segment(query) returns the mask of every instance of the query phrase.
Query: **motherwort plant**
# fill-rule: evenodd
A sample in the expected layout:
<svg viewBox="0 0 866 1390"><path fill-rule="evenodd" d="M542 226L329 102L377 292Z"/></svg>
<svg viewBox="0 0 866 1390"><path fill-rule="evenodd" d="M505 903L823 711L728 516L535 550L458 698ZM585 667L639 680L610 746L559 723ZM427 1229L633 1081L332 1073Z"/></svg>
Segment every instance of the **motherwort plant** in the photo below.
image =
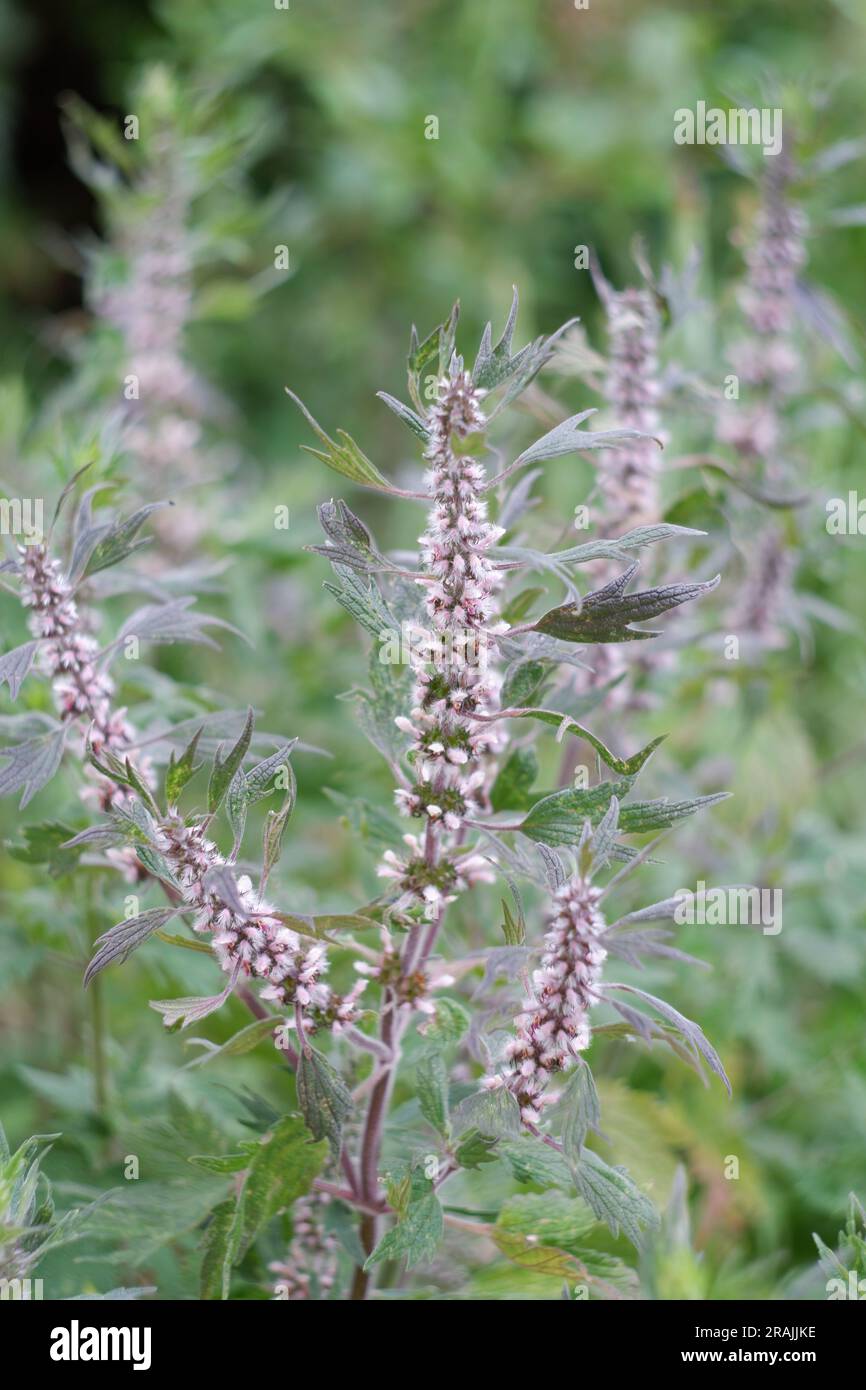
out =
<svg viewBox="0 0 866 1390"><path fill-rule="evenodd" d="M427 470L417 492L393 488L347 433L333 439L306 413L323 446L310 452L354 482L427 507L416 569L408 569L380 551L366 525L340 500L320 508L326 544L314 548L330 560L337 579L330 591L379 644L371 664L371 691L356 693L364 727L394 771L396 807L419 827L386 851L378 869L388 891L370 908L382 921L380 959L358 966L377 990L379 1059L369 1084L356 1186L369 1210L361 1226L369 1260L352 1287L363 1297L370 1266L400 1253L412 1261L435 1246L443 1216L435 1193L444 1180L492 1148L532 1169L535 1142L568 1156L563 1171L599 1215L603 1205L593 1184L625 1183L626 1228L636 1231L641 1195L584 1148L587 1126L568 1114L566 1143L553 1135L546 1108L563 1099L550 1080L574 1067L591 1042L590 1009L608 1001L643 1038L679 1039L721 1073L719 1060L696 1026L662 1002L629 986L601 981L606 955L674 954L663 930L631 931L632 922L670 917L667 902L609 924L598 905L610 887L593 882L614 857L627 862L623 874L646 857L621 842L621 834L664 829L717 797L622 803L660 740L622 760L571 716L567 681L558 707L536 703L574 659L575 646L648 640L656 634L636 625L715 588L716 580L632 591L639 549L683 533L677 526L643 525L545 558L508 534L522 508L504 486L523 467L579 452L643 447L643 433L634 427L593 433L580 429L590 410L564 421L491 477L485 466L490 425L548 361L559 334L512 353L517 297L496 347L488 326L471 370L455 349L457 313L421 343L413 330L409 360L409 405L383 394L382 399L420 441ZM442 959L442 924L467 890L497 873L513 886L515 908L504 907L509 974L524 977L524 997L510 1032L489 1028L503 1001L487 1001L466 1045L485 1070L482 1085L450 1114L445 1047L465 1031L455 1000L434 994L466 972L467 962ZM404 1049L418 1054L409 1030L418 1010L424 1047L417 1070L420 1110L443 1144L432 1176L412 1157L395 1192L398 1223L376 1245L383 1139ZM561 738L584 739L617 777L592 786L532 793L538 763L527 741L509 751L505 736L513 721L552 726ZM566 601L532 618L540 590L505 597L505 583L537 567L554 571L567 587ZM524 876L553 898L543 937L530 932L516 880ZM574 567L597 559L616 563L617 572L602 588L582 595L572 579ZM470 955L489 959L482 996L496 983L500 961L487 932L478 926L471 934ZM410 680L391 654L404 648L393 635L407 625L424 636L409 647ZM663 1017L663 1025L619 999L622 990L636 993ZM587 1079L580 1079L569 1101L585 1115Z"/></svg>
<svg viewBox="0 0 866 1390"><path fill-rule="evenodd" d="M224 1175L231 1192L203 1217L202 1297L229 1297L235 1271L270 1218L293 1208L287 1258L269 1264L279 1298L366 1297L380 1264L403 1258L411 1265L435 1257L446 1224L487 1237L519 1265L537 1257L538 1242L514 1229L506 1212L495 1222L471 1222L441 1204L442 1186L470 1187L480 1166L502 1160L519 1180L552 1189L557 1212L582 1232L603 1220L638 1244L654 1208L621 1168L610 1168L585 1141L600 1119L587 1053L609 1034L659 1042L724 1076L720 1060L697 1026L657 996L611 977L610 960L685 959L668 940L679 896L616 917L608 897L651 853L655 840L637 850L628 837L665 830L719 797L636 799L634 783L662 739L622 758L580 722L571 672L584 647L652 640L646 622L715 588L716 579L640 588L634 584L643 548L696 533L666 524L643 525L550 555L534 549L521 528L528 488L515 474L550 459L635 445L636 429L585 431L586 410L564 422L493 472L489 439L497 418L548 361L558 334L512 352L517 296L497 345L488 326L471 369L456 351L457 311L425 340L411 335L408 404L382 397L419 441L425 467L416 489L396 489L344 431L332 438L307 414L322 446L310 452L346 478L422 510L416 562L381 551L364 522L340 499L320 510L333 596L374 639L369 688L352 690L360 724L392 770L396 806L408 829L362 798L342 797L350 822L374 829L380 891L373 901L339 914L304 915L277 907L270 885L296 792L291 759L300 746L256 732L252 713L207 713L175 723L146 709L133 722L116 704L111 664L149 642L209 643L215 620L149 580L148 599L108 642L99 638L100 575L136 550L148 507L125 519L97 507L98 487L80 497L65 545L56 538L73 478L43 544L22 547L4 563L3 587L18 593L31 637L0 659L0 674L15 699L31 669L50 680L55 714L36 709L3 719L0 789L28 803L65 760L96 781L102 818L73 834L61 822L27 829L28 854L123 877L156 898L100 935L84 977L89 983L155 935L167 945L212 950L225 982L215 994L151 1001L169 1027L185 1029L235 997L255 1018L216 1053L242 1051L269 1038L294 1074L298 1116L255 1103L265 1133L228 1154L195 1157L210 1175ZM590 785L533 790L539 768L531 734L542 727L595 753L598 773ZM266 814L260 869L239 862L250 806L274 792L283 803ZM571 1240L557 1257L602 1296L615 1296L610 1281ZM540 569L564 586L562 601L547 607L544 589L520 587L522 576ZM595 591L575 579L580 567L598 560L617 570ZM485 894L496 879L505 885L501 917ZM210 777L197 798L193 781L212 752ZM188 937L165 933L172 918L186 923Z"/></svg>

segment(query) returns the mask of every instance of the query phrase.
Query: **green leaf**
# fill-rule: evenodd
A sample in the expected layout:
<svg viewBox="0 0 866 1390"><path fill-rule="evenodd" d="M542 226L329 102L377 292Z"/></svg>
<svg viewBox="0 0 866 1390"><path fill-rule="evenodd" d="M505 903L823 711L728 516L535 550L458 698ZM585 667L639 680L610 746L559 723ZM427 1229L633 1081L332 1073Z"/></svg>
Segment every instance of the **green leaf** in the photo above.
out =
<svg viewBox="0 0 866 1390"><path fill-rule="evenodd" d="M521 1127L519 1107L516 1098L506 1087L490 1090L483 1090L472 1095L460 1102L453 1114L453 1129L458 1134L473 1128L485 1137L502 1138L518 1135Z"/></svg>
<svg viewBox="0 0 866 1390"><path fill-rule="evenodd" d="M210 1219L204 1232L202 1266L199 1271L199 1297L203 1300L214 1298L227 1298L231 1287L232 1267L237 1259L243 1225L243 1216L240 1207L241 1198L228 1197L210 1212Z"/></svg>
<svg viewBox="0 0 866 1390"><path fill-rule="evenodd" d="M568 788L551 794L536 803L520 825L520 831L535 841L552 846L571 846L578 841L585 819L595 823L608 810L612 796L620 798L626 795L630 788L630 780L616 782L605 781L590 789Z"/></svg>
<svg viewBox="0 0 866 1390"><path fill-rule="evenodd" d="M469 1130L461 1141L454 1152L454 1158L461 1167L468 1169L476 1169L487 1163L495 1162L499 1156L496 1151L498 1143L497 1139L487 1136L483 1136L478 1130Z"/></svg>
<svg viewBox="0 0 866 1390"><path fill-rule="evenodd" d="M525 1134L516 1138L504 1140L499 1146L499 1152L509 1163L518 1181L536 1184L545 1188L552 1187L568 1189L574 1185L570 1166L562 1154L539 1139Z"/></svg>
<svg viewBox="0 0 866 1390"><path fill-rule="evenodd" d="M353 1108L352 1097L340 1075L323 1056L307 1044L301 1048L296 1077L298 1098L307 1126L316 1140L327 1138L335 1159L340 1156L342 1126Z"/></svg>
<svg viewBox="0 0 866 1390"><path fill-rule="evenodd" d="M373 581L349 568L332 562L334 571L340 581L339 586L327 582L323 585L351 615L355 621L378 642L385 633L399 632L399 625L382 597L379 589Z"/></svg>
<svg viewBox="0 0 866 1390"><path fill-rule="evenodd" d="M534 1238L539 1244L567 1251L581 1244L596 1225L596 1218L584 1201L555 1190L537 1194L522 1194L510 1198L502 1208L496 1224L497 1230Z"/></svg>
<svg viewBox="0 0 866 1390"><path fill-rule="evenodd" d="M203 725L195 733L179 760L175 760L175 754L172 750L165 776L165 794L168 806L175 806L183 789L203 764L195 764L195 756L198 743L203 729Z"/></svg>
<svg viewBox="0 0 866 1390"><path fill-rule="evenodd" d="M227 816L234 836L234 853L236 854L243 837L248 808L277 789L273 783L278 774L283 770L286 780L286 789L293 804L296 782L288 758L298 739L294 739L246 772L240 764L230 784L226 801Z"/></svg>
<svg viewBox="0 0 866 1390"><path fill-rule="evenodd" d="M730 794L724 792L699 797L678 802L669 802L667 798L644 802L636 802L619 808L619 829L621 833L644 833L668 828L679 820L691 815L703 808L729 799Z"/></svg>
<svg viewBox="0 0 866 1390"><path fill-rule="evenodd" d="M147 539L136 540L137 533L152 512L171 503L159 502L143 506L125 520L118 520L113 523L107 533L98 540L82 573L85 578L117 564L149 542Z"/></svg>
<svg viewBox="0 0 866 1390"><path fill-rule="evenodd" d="M377 395L410 429L418 437L426 444L430 437L430 431L428 427L418 414L409 407L384 391L378 391Z"/></svg>
<svg viewBox="0 0 866 1390"><path fill-rule="evenodd" d="M446 996L438 996L435 1000L435 1013L421 1025L420 1030L428 1041L443 1045L459 1041L468 1030L471 1020L469 1013L459 1002Z"/></svg>
<svg viewBox="0 0 866 1390"><path fill-rule="evenodd" d="M0 688L4 682L8 683L10 696L14 702L17 698L21 684L28 674L41 642L37 640L25 644L6 653L0 657Z"/></svg>
<svg viewBox="0 0 866 1390"><path fill-rule="evenodd" d="M617 429L593 432L581 430L579 426L588 418L598 412L592 408L578 413L556 426L521 454L513 467L523 467L535 462L551 459L587 450L608 449L630 440L652 438L644 432L630 429Z"/></svg>
<svg viewBox="0 0 866 1390"><path fill-rule="evenodd" d="M708 582L671 585L628 594L624 592L637 569L636 563L602 588L587 595L580 601L565 604L549 611L533 625L533 630L567 642L600 643L650 640L660 630L642 630L630 626L635 622L643 622L715 589L720 581L720 575Z"/></svg>
<svg viewBox="0 0 866 1390"><path fill-rule="evenodd" d="M437 1048L431 1048L422 1055L416 1067L416 1086L421 1113L431 1126L446 1139L449 1134L448 1074L442 1052Z"/></svg>
<svg viewBox="0 0 866 1390"><path fill-rule="evenodd" d="M408 1268L433 1258L442 1236L443 1230L443 1215L441 1206L434 1193L430 1192L410 1203L405 1215L381 1240L366 1262L365 1269L369 1269L384 1260L405 1257Z"/></svg>
<svg viewBox="0 0 866 1390"><path fill-rule="evenodd" d="M7 848L10 856L22 862L33 864L47 864L50 877L57 877L71 870L78 861L80 851L74 846L70 848L69 842L74 836L74 831L62 822L49 821L38 824L22 826L23 844L8 843ZM116 842L117 836L111 835L112 843Z"/></svg>
<svg viewBox="0 0 866 1390"><path fill-rule="evenodd" d="M519 593L507 603L502 612L503 619L511 625L515 625L522 621L536 600L545 594L545 589L538 587L531 587Z"/></svg>
<svg viewBox="0 0 866 1390"><path fill-rule="evenodd" d="M643 767L657 747L664 741L667 735L658 736L638 752L626 759L619 758L598 738L569 715L557 711L537 708L527 708L520 711L521 717L528 718L557 728L560 736L568 734L581 738L590 744L599 755L607 766L624 777L635 777Z"/></svg>
<svg viewBox="0 0 866 1390"><path fill-rule="evenodd" d="M264 1039L275 1032L281 1025L280 1018L270 1017L257 1019L247 1025L222 1045L216 1046L202 1039L194 1038L187 1039L187 1045L204 1045L207 1049L204 1054L197 1057L187 1064L185 1069L190 1069L224 1057L242 1055L252 1050Z"/></svg>
<svg viewBox="0 0 866 1390"><path fill-rule="evenodd" d="M291 764L288 764L290 783L282 806L279 811L270 810L266 817L263 835L263 867L261 883L261 890L263 891L272 870L280 858L283 838L286 826L294 808L297 792L297 785Z"/></svg>
<svg viewBox="0 0 866 1390"><path fill-rule="evenodd" d="M311 1142L308 1130L298 1116L288 1116L281 1119L270 1134L253 1152L243 1190L243 1226L240 1248L241 1255L246 1251L259 1232L273 1216L310 1190L313 1182L326 1161L328 1148L324 1141Z"/></svg>
<svg viewBox="0 0 866 1390"><path fill-rule="evenodd" d="M322 555L333 564L340 564L363 573L392 570L397 568L378 551L369 530L361 519L354 514L344 501L340 499L321 504L318 509L319 520L326 537L326 545L306 547L312 552Z"/></svg>
<svg viewBox="0 0 866 1390"><path fill-rule="evenodd" d="M609 1166L593 1151L585 1149L579 1162L573 1165L574 1182L579 1193L598 1218L607 1224L615 1237L621 1229L638 1249L642 1245L642 1227L656 1228L659 1223L659 1217L651 1201L635 1184L623 1169Z"/></svg>
<svg viewBox="0 0 866 1390"><path fill-rule="evenodd" d="M0 758L8 760L0 769L0 797L22 790L19 809L23 809L30 801L54 776L61 762L68 725L62 725L44 735L29 739L21 744L0 749Z"/></svg>
<svg viewBox="0 0 866 1390"><path fill-rule="evenodd" d="M249 707L244 728L225 760L221 760L222 743L216 751L208 789L208 810L211 815L219 809L231 782L249 747L254 725L254 710Z"/></svg>
<svg viewBox="0 0 866 1390"><path fill-rule="evenodd" d="M501 690L500 703L501 708L527 705L536 697L551 664L542 660L528 659L516 663L509 667L506 673Z"/></svg>
<svg viewBox="0 0 866 1390"><path fill-rule="evenodd" d="M548 1113L555 1127L554 1132L558 1131L566 1158L573 1162L579 1161L587 1134L591 1130L597 1131L600 1123L600 1109L598 1096L590 1068L585 1062L580 1062L573 1070L570 1077L557 1102Z"/></svg>
<svg viewBox="0 0 866 1390"><path fill-rule="evenodd" d="M509 756L501 768L492 786L490 795L492 809L497 812L512 809L525 809L531 802L530 790L538 775L538 762L534 750L530 748L516 748Z"/></svg>
<svg viewBox="0 0 866 1390"><path fill-rule="evenodd" d="M337 430L339 443L328 436L297 396L287 387L286 392L299 408L307 421L324 446L324 450L318 450L302 444L303 449L340 474L362 485L386 491L393 491L391 484L364 454L354 440L343 430Z"/></svg>
<svg viewBox="0 0 866 1390"><path fill-rule="evenodd" d="M243 1186L236 1199L229 1199L214 1209L205 1237L200 1289L202 1299L228 1298L232 1268L241 1260L258 1234L275 1215L308 1191L325 1161L327 1150L325 1142L313 1144L299 1116L287 1116L279 1121L259 1145L251 1145L243 1156L247 1170Z"/></svg>
<svg viewBox="0 0 866 1390"><path fill-rule="evenodd" d="M501 903L503 911L503 934L507 945L520 946L524 944L526 938L525 923L521 912L520 920L515 919L506 900L501 898Z"/></svg>
<svg viewBox="0 0 866 1390"><path fill-rule="evenodd" d="M117 924L97 939L98 950L89 963L84 976L85 987L98 974L110 964L123 962L160 927L178 913L179 907L153 908Z"/></svg>
<svg viewBox="0 0 866 1390"><path fill-rule="evenodd" d="M247 1145L244 1152L221 1155L189 1155L188 1162L193 1166L207 1172L219 1175L230 1175L244 1170L250 1164L250 1151L255 1145Z"/></svg>

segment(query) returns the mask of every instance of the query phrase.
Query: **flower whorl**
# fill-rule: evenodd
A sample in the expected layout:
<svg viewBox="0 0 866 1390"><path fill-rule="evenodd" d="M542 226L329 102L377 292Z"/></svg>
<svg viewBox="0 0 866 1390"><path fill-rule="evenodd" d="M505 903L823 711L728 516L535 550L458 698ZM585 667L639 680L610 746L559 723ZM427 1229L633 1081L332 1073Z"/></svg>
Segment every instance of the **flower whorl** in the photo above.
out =
<svg viewBox="0 0 866 1390"><path fill-rule="evenodd" d="M489 1089L505 1086L516 1096L524 1122L538 1123L542 1106L554 1098L544 1094L552 1074L569 1069L575 1058L590 1045L589 1009L598 1002L601 968L608 954L599 940L607 925L597 905L602 892L580 876L564 883L554 894L554 913L545 936L541 967L533 973L529 993L515 1022L516 1037L505 1047L505 1071L486 1080Z"/></svg>
<svg viewBox="0 0 866 1390"><path fill-rule="evenodd" d="M356 1017L355 1002L365 986L362 979L345 998L334 995L321 978L327 970L326 950L322 944L304 945L297 933L285 925L272 907L260 900L246 874L237 878L234 885L241 912L229 906L218 892L208 886L208 873L227 864L215 845L206 838L202 824L187 825L179 817L170 817L157 827L157 845L171 868L186 905L197 909L192 925L195 932L211 934L214 951L222 970L233 978L240 973L265 983L261 998L275 1001L281 1009L299 1005L309 1032L321 1026L333 1026L336 1031Z"/></svg>

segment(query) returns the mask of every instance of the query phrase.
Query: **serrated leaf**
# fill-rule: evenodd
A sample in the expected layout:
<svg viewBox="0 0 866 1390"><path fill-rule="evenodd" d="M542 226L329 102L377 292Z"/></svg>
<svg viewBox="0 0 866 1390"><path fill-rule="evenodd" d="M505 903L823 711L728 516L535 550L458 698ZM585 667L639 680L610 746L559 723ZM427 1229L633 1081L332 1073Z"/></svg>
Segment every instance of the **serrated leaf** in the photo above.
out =
<svg viewBox="0 0 866 1390"><path fill-rule="evenodd" d="M384 1236L366 1262L365 1269L369 1269L384 1260L405 1257L408 1268L432 1259L441 1240L443 1231L443 1215L441 1206L434 1193L430 1192L409 1204L404 1217Z"/></svg>
<svg viewBox="0 0 866 1390"><path fill-rule="evenodd" d="M691 815L703 808L729 799L730 793L716 793L678 802L671 802L666 798L645 802L636 802L621 807L619 815L619 829L621 833L644 833L668 828L679 820Z"/></svg>
<svg viewBox="0 0 866 1390"><path fill-rule="evenodd" d="M242 1227L237 1210L238 1205L236 1198L228 1198L216 1206L211 1213L203 1240L203 1253L199 1279L199 1295L202 1300L228 1300L232 1267L237 1257Z"/></svg>
<svg viewBox="0 0 866 1390"><path fill-rule="evenodd" d="M174 751L171 752L165 776L165 792L168 805L175 806L184 787L200 769L203 764L195 764L195 755L204 726L200 726L193 736L180 758L175 760Z"/></svg>
<svg viewBox="0 0 866 1390"><path fill-rule="evenodd" d="M423 1116L434 1129L446 1139L449 1134L448 1075L442 1052L437 1048L431 1048L422 1055L416 1067L416 1086L420 1110Z"/></svg>
<svg viewBox="0 0 866 1390"><path fill-rule="evenodd" d="M298 1099L307 1126L316 1140L327 1139L334 1157L339 1158L342 1142L341 1137L343 1124L354 1107L352 1097L341 1076L323 1056L307 1044L301 1048L296 1075Z"/></svg>
<svg viewBox="0 0 866 1390"><path fill-rule="evenodd" d="M521 832L536 841L549 846L571 846L577 842L586 818L594 823L601 818L608 809L612 797L621 798L627 794L631 784L629 780L615 782L605 781L590 789L569 788L550 794L535 804L519 826Z"/></svg>
<svg viewBox="0 0 866 1390"><path fill-rule="evenodd" d="M136 540L137 533L152 512L170 503L158 502L143 506L126 519L119 519L113 522L107 532L98 538L82 571L83 577L88 577L120 562L149 542L145 540Z"/></svg>
<svg viewBox="0 0 866 1390"><path fill-rule="evenodd" d="M206 1049L204 1053L186 1064L185 1071L224 1057L242 1055L252 1050L281 1026L281 1020L276 1017L267 1017L255 1020L247 1025L222 1045L217 1046L204 1039L190 1038L186 1040L188 1046L201 1046Z"/></svg>
<svg viewBox="0 0 866 1390"><path fill-rule="evenodd" d="M46 864L52 877L56 877L70 871L78 861L79 856L71 841L72 829L61 822L50 821L22 827L23 844L9 843L7 847L10 856L22 862L33 864ZM114 836L111 843L116 843L118 837Z"/></svg>
<svg viewBox="0 0 866 1390"><path fill-rule="evenodd" d="M551 1187L566 1189L573 1187L573 1181L570 1166L561 1153L538 1138L523 1134L518 1137L505 1139L499 1146L499 1154L507 1160L519 1182L535 1184L546 1188Z"/></svg>
<svg viewBox="0 0 866 1390"><path fill-rule="evenodd" d="M322 586L334 596L359 625L377 641L385 634L399 631L399 627L375 583L366 577L358 574L346 566L334 563L333 568L340 581L339 586L327 582Z"/></svg>
<svg viewBox="0 0 866 1390"><path fill-rule="evenodd" d="M249 747L254 723L254 710L249 707L244 728L236 742L225 759L221 759L222 744L216 752L208 789L208 810L211 815L218 810L225 796L229 786Z"/></svg>
<svg viewBox="0 0 866 1390"><path fill-rule="evenodd" d="M632 985L612 982L605 985L605 993L620 991L635 995L653 1008L669 1023L679 1031L693 1052L700 1055L707 1063L712 1071L721 1078L730 1096L731 1086L719 1055L706 1038L698 1024L687 1018L665 1001ZM619 1008L617 1001L611 1000L614 1006Z"/></svg>
<svg viewBox="0 0 866 1390"><path fill-rule="evenodd" d="M319 520L326 537L326 545L306 547L312 552L322 555L335 565L339 564L366 574L392 570L396 567L379 552L367 527L341 499L321 504L318 509Z"/></svg>
<svg viewBox="0 0 866 1390"><path fill-rule="evenodd" d="M6 653L0 657L0 687L6 682L9 688L10 697L13 701L17 700L21 685L31 669L34 659L40 645L39 639L25 644Z"/></svg>
<svg viewBox="0 0 866 1390"><path fill-rule="evenodd" d="M653 437L643 432L629 429L616 429L597 432L582 431L579 426L589 417L597 413L596 409L586 409L556 426L519 456L513 467L523 467L529 464L588 450L609 449L636 438L645 439Z"/></svg>
<svg viewBox="0 0 866 1390"><path fill-rule="evenodd" d="M600 1105L592 1073L588 1065L582 1060L573 1070L555 1105L547 1112L560 1138L566 1158L574 1162L579 1161L589 1131L597 1131L600 1123Z"/></svg>
<svg viewBox="0 0 866 1390"><path fill-rule="evenodd" d="M496 1151L498 1142L495 1138L481 1135L479 1131L469 1130L461 1141L454 1152L454 1157L459 1166L468 1169L476 1169L485 1164L497 1161L498 1155Z"/></svg>
<svg viewBox="0 0 866 1390"><path fill-rule="evenodd" d="M291 790L294 784L294 775L289 764L289 756L298 739L294 739L246 772L240 764L230 784L226 800L227 814L235 839L234 850L235 855L243 836L248 808L278 788L271 783L281 769L285 769L287 786L284 790Z"/></svg>
<svg viewBox="0 0 866 1390"><path fill-rule="evenodd" d="M519 1107L516 1099L510 1090L504 1087L480 1091L464 1099L455 1109L452 1122L454 1131L458 1135L469 1129L474 1129L486 1137L501 1138L519 1135L521 1125Z"/></svg>
<svg viewBox="0 0 866 1390"><path fill-rule="evenodd" d="M500 704L502 708L529 705L537 695L546 675L550 669L550 663L539 660L528 659L512 664L506 672L500 694Z"/></svg>
<svg viewBox="0 0 866 1390"><path fill-rule="evenodd" d="M48 783L57 771L62 758L68 725L63 725L48 733L28 740L21 744L0 749L0 757L7 760L4 766L0 767L0 797L22 790L19 809L23 809L43 786Z"/></svg>
<svg viewBox="0 0 866 1390"><path fill-rule="evenodd" d="M526 708L513 712L513 717L527 718L558 728L558 739L567 734L583 739L591 745L607 766L624 777L632 778L636 776L656 749L668 735L658 736L642 749L627 759L618 757L595 735L576 721L572 716L558 711L539 708Z"/></svg>
<svg viewBox="0 0 866 1390"><path fill-rule="evenodd" d="M118 923L98 938L96 943L99 948L89 963L84 976L85 987L99 973L111 964L122 963L159 928L178 913L179 907L174 906L151 909Z"/></svg>
<svg viewBox="0 0 866 1390"><path fill-rule="evenodd" d="M218 651L218 644L204 631L208 627L217 627L243 637L242 633L230 623L213 615L192 610L197 600L194 596L181 596L167 601L143 605L127 619L111 645L111 650L118 650L130 637L160 645L171 645L177 642L205 646Z"/></svg>
<svg viewBox="0 0 866 1390"><path fill-rule="evenodd" d="M582 600L565 604L549 611L535 623L532 630L568 642L599 643L649 640L658 634L658 630L635 629L631 624L648 620L715 589L720 581L719 575L710 581L665 586L629 594L623 592L638 568L633 564L629 569L600 589L585 596Z"/></svg>
<svg viewBox="0 0 866 1390"><path fill-rule="evenodd" d="M573 1177L577 1191L598 1218L606 1223L615 1237L621 1229L637 1248L641 1248L644 1226L654 1230L659 1224L658 1213L650 1200L635 1184L625 1171L617 1167L610 1167L593 1151L584 1149L580 1161L572 1165Z"/></svg>
<svg viewBox="0 0 866 1390"><path fill-rule="evenodd" d="M418 1029L428 1041L443 1045L459 1041L465 1034L469 1028L471 1021L468 1011L457 1001L446 996L437 996L434 1001L435 1011Z"/></svg>

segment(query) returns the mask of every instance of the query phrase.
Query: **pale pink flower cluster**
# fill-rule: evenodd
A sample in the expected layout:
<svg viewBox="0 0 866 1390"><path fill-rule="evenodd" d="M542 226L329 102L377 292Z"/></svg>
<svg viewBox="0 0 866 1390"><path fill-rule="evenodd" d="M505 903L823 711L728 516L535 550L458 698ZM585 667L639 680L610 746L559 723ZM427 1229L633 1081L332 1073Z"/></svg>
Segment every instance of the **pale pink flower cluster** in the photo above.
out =
<svg viewBox="0 0 866 1390"><path fill-rule="evenodd" d="M750 334L733 344L728 357L741 383L764 393L749 403L726 402L719 420L719 437L748 460L771 460L779 447L781 431L776 402L796 390L802 363L799 351L791 340L796 311L797 278L807 260L806 241L808 226L804 212L788 198L787 187L793 173L790 158L783 152L769 163L763 180L762 199L752 239L744 253L748 273L738 297Z"/></svg>
<svg viewBox="0 0 866 1390"><path fill-rule="evenodd" d="M731 619L731 624L735 631L743 631L758 639L764 648L782 647L787 640L784 623L791 600L795 566L794 556L785 543L784 537L778 527L771 525L759 535L750 552L747 574Z"/></svg>
<svg viewBox="0 0 866 1390"><path fill-rule="evenodd" d="M608 953L599 940L607 925L597 905L602 892L578 875L564 884L554 894L554 914L545 936L541 967L533 972L530 990L515 1021L516 1037L506 1045L504 1071L485 1080L488 1090L505 1086L516 1096L524 1122L535 1125L540 1120L542 1107L556 1098L546 1092L550 1076L572 1066L575 1058L590 1045L589 1010L598 1002L601 969Z"/></svg>
<svg viewBox="0 0 866 1390"><path fill-rule="evenodd" d="M656 523L660 518L659 480L660 450L655 440L659 435L659 315L652 293L649 289L631 288L619 291L605 285L604 295L609 345L605 398L616 428L633 429L652 437L629 440L621 448L603 452L598 476L605 501L605 534L615 537L637 527Z"/></svg>
<svg viewBox="0 0 866 1390"><path fill-rule="evenodd" d="M500 578L486 553L502 534L502 529L489 522L483 492L485 468L470 456L455 451L453 442L485 429L486 419L480 408L481 392L473 388L469 374L458 368L438 382L436 401L428 413L429 443L424 456L430 466L426 481L432 502L427 528L420 539L422 566L432 581L424 580L426 609L433 630L448 636L429 663L413 652L416 679L411 717L398 719L398 726L414 738L410 753L416 772L415 786L395 793L403 811L455 831L479 808L478 796L487 776L482 759L501 746L502 735L469 716L488 713L495 705L499 681L489 662L496 626L494 597Z"/></svg>
<svg viewBox="0 0 866 1390"><path fill-rule="evenodd" d="M406 973L401 952L396 946L388 928L384 926L380 928L382 954L376 966L364 961L356 962L354 968L365 980L375 979L381 987L392 990L399 1005L406 1005L423 1014L433 1017L436 1011L434 1000L430 996L432 991L452 985L455 981L454 977L445 973L431 975L424 967Z"/></svg>
<svg viewBox="0 0 866 1390"><path fill-rule="evenodd" d="M180 817L172 816L157 827L157 847L171 868L186 905L198 909L192 924L194 932L211 934L213 948L222 970L234 978L239 974L265 982L261 997L276 1002L280 1008L300 1006L308 1032L327 1025L336 1032L357 1018L356 1003L365 986L360 980L344 998L334 994L322 978L327 969L326 949L319 943L304 945L299 935L283 923L273 907L259 899L248 876L242 875L232 880L241 911L227 905L219 893L205 882L209 871L227 865L214 843L207 839L201 824L186 825Z"/></svg>
<svg viewBox="0 0 866 1390"><path fill-rule="evenodd" d="M322 1227L322 1210L331 1200L326 1194L314 1192L298 1199L292 1208L293 1237L284 1260L270 1263L268 1269L278 1277L274 1290L275 1298L290 1301L308 1300L312 1297L327 1298L336 1278L338 1245L336 1237Z"/></svg>
<svg viewBox="0 0 866 1390"><path fill-rule="evenodd" d="M425 855L423 842L419 836L408 834L402 837L409 851L401 856L391 849L385 852L377 872L379 877L389 880L400 887L400 896L390 905L392 913L398 915L421 901L427 920L434 920L444 908L474 884L495 881L495 874L489 861L479 854L469 853L456 860L444 858L432 864Z"/></svg>
<svg viewBox="0 0 866 1390"><path fill-rule="evenodd" d="M41 667L52 680L52 689L57 709L64 721L85 720L91 725L91 744L98 756L105 748L119 754L130 744L136 733L122 710L113 711L111 705L114 683L108 674L98 668L99 644L86 630L70 585L64 575L59 561L50 557L45 545L19 546L22 605L31 610L29 625L31 633L41 641L38 657ZM97 794L100 805L105 809L124 796L123 789L95 773L90 791Z"/></svg>
<svg viewBox="0 0 866 1390"><path fill-rule="evenodd" d="M171 130L155 135L156 151L115 234L115 249L124 256L127 279L105 283L92 291L97 313L121 333L126 356L124 371L137 377L138 399L130 401L127 444L151 472L193 472L202 433L200 421L209 407L207 390L187 361L184 338L192 313L192 254L188 225L190 202L180 155Z"/></svg>

